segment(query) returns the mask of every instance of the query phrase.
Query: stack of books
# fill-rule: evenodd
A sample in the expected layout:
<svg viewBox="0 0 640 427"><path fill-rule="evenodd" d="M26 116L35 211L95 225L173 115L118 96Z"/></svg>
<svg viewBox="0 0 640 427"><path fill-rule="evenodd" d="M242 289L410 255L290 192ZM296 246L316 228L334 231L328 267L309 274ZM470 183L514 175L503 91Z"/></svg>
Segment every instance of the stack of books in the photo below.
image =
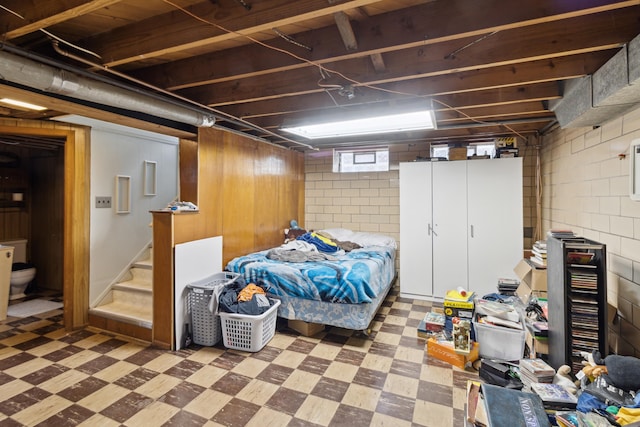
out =
<svg viewBox="0 0 640 427"><path fill-rule="evenodd" d="M532 250L532 255L530 259L536 267L541 268L546 268L547 264L547 251L546 240L539 240L534 243Z"/></svg>
<svg viewBox="0 0 640 427"><path fill-rule="evenodd" d="M510 296L515 295L517 289L520 284L519 280L514 279L498 278L498 290L499 294L504 295Z"/></svg>
<svg viewBox="0 0 640 427"><path fill-rule="evenodd" d="M552 229L547 232L548 236L560 239L571 238L572 238L576 237L575 233L572 230L568 229Z"/></svg>
<svg viewBox="0 0 640 427"><path fill-rule="evenodd" d="M520 378L523 384L523 391L531 391L532 384L537 383L552 383L555 373L555 369L549 365L543 360L539 358L534 359L521 359L519 362L519 370Z"/></svg>

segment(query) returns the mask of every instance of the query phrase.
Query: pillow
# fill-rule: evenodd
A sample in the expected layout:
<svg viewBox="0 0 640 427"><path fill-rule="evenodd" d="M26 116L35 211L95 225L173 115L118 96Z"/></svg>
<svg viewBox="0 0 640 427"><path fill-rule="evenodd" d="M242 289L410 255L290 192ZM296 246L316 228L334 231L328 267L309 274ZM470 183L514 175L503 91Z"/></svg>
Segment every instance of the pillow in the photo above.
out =
<svg viewBox="0 0 640 427"><path fill-rule="evenodd" d="M363 247L372 246L380 246L391 247L397 250L397 245L395 239L389 236L368 232L354 232L354 231L342 228L335 228L331 229L326 229L321 231L330 235L336 240L346 242L353 242Z"/></svg>
<svg viewBox="0 0 640 427"><path fill-rule="evenodd" d="M355 232L351 239L355 243L357 243L363 247L372 246L380 246L391 247L397 250L397 245L395 239L389 236L374 233L366 232Z"/></svg>
<svg viewBox="0 0 640 427"><path fill-rule="evenodd" d="M323 229L322 231L332 236L335 240L342 241L354 241L351 239L354 233L352 230L341 228L332 228L330 229Z"/></svg>

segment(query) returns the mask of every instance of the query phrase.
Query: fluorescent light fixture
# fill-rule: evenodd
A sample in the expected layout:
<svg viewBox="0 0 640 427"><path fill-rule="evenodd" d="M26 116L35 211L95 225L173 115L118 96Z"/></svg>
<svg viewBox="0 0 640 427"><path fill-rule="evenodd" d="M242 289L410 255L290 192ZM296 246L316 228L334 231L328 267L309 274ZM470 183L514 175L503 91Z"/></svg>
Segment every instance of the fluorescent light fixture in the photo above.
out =
<svg viewBox="0 0 640 427"><path fill-rule="evenodd" d="M1 98L0 101L2 103L31 110L40 111L46 110L48 108L37 105L21 101L8 98Z"/></svg>
<svg viewBox="0 0 640 427"><path fill-rule="evenodd" d="M409 131L436 128L435 116L432 110L423 110L408 113L390 114L366 118L329 122L325 123L282 128L282 130L300 136L310 139L314 139L351 136Z"/></svg>

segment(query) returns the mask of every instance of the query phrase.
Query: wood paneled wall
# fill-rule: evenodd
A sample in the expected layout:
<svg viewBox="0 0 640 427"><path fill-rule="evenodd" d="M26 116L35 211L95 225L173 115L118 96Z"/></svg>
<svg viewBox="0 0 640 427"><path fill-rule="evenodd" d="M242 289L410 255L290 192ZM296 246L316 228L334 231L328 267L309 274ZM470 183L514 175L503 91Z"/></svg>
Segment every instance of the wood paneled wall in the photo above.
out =
<svg viewBox="0 0 640 427"><path fill-rule="evenodd" d="M219 235L223 235L223 265L236 256L279 245L283 242L282 230L288 227L292 218L304 224L304 154L258 142L248 138L214 129L200 129L198 144L184 139L180 143L180 198L184 201L192 201L198 205L200 212L172 214L167 212L154 212L154 274L153 345L163 348L173 348L173 248L176 244ZM192 179L197 173L197 180Z"/></svg>
<svg viewBox="0 0 640 427"><path fill-rule="evenodd" d="M201 225L206 231L207 236L223 235L223 263L237 256L279 245L283 240L282 230L288 227L292 218L304 224L304 157L302 153L276 147L234 134L213 129L201 129L198 144L198 163L199 169L197 190L198 198L197 203L201 212Z"/></svg>

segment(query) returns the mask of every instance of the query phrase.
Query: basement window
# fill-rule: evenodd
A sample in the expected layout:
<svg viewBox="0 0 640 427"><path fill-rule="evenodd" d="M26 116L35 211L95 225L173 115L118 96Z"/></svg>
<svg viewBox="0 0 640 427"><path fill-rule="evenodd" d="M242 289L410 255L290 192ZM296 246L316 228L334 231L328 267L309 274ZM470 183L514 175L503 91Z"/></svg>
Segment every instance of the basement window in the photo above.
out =
<svg viewBox="0 0 640 427"><path fill-rule="evenodd" d="M388 147L352 150L342 150L334 149L333 156L333 173L339 173L362 172L381 172L389 170L389 151Z"/></svg>

